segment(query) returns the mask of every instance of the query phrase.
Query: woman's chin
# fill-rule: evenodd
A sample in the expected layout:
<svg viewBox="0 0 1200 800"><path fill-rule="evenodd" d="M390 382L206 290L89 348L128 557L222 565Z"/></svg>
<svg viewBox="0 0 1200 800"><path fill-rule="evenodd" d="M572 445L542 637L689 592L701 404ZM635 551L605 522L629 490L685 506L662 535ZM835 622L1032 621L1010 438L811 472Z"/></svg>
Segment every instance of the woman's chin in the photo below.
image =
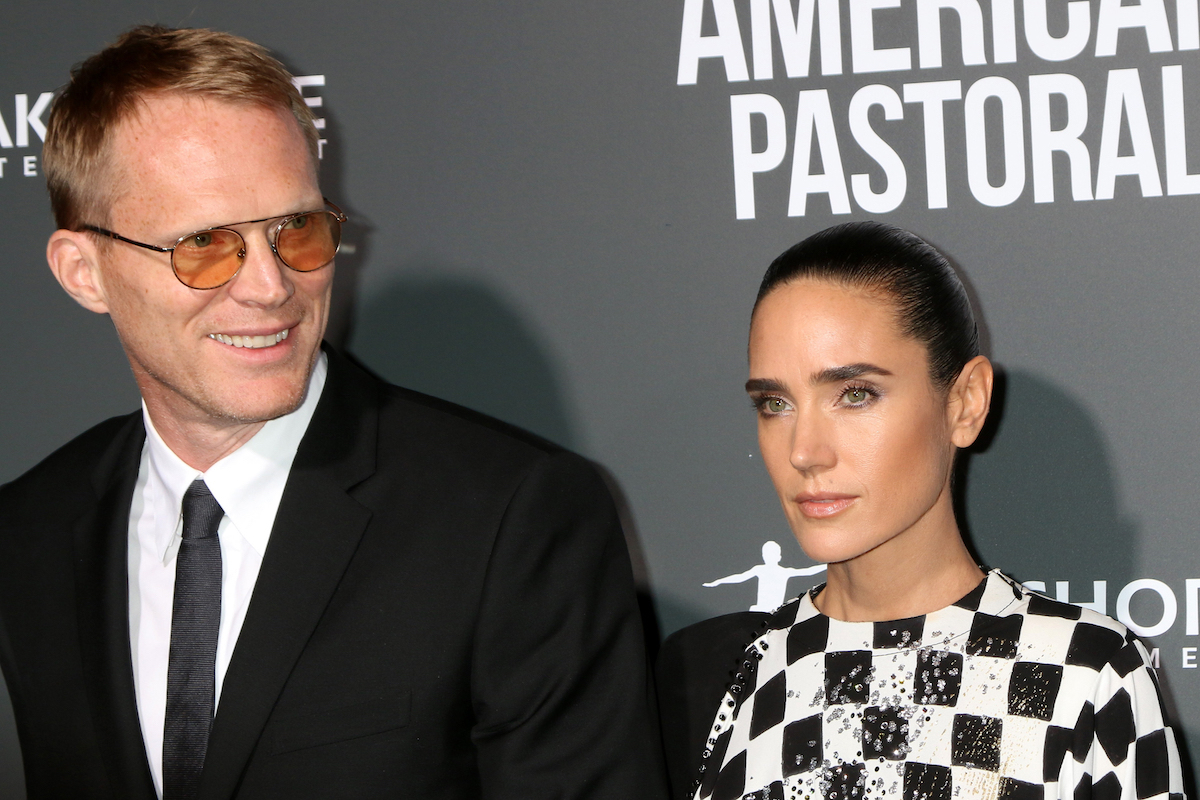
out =
<svg viewBox="0 0 1200 800"><path fill-rule="evenodd" d="M840 526L824 524L801 518L792 520L793 534L804 553L814 562L827 564L838 563L850 560L870 550L876 543L863 541L863 537L840 530Z"/></svg>

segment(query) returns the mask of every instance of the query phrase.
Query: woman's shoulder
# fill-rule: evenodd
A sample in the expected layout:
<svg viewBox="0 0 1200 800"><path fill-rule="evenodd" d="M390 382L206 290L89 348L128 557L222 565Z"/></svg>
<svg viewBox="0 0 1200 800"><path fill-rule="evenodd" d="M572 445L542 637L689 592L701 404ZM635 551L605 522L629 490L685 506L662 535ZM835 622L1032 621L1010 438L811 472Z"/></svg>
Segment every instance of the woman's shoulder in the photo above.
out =
<svg viewBox="0 0 1200 800"><path fill-rule="evenodd" d="M1004 616L1020 617L1019 637L1023 647L1031 652L1021 654L1027 658L1040 652L1066 666L1087 667L1097 672L1110 665L1121 676L1149 661L1139 651L1137 636L1122 623L1094 610L1054 599L1028 587L1001 573L993 571L1012 587L1017 600Z"/></svg>
<svg viewBox="0 0 1200 800"><path fill-rule="evenodd" d="M1087 607L1051 598L1040 590L1034 589L997 569L989 570L989 579L993 576L1008 585L1016 601L1011 607L1010 613L1019 613L1029 617L1060 619L1068 623L1085 624L1108 630L1124 638L1131 635L1127 626L1112 618Z"/></svg>

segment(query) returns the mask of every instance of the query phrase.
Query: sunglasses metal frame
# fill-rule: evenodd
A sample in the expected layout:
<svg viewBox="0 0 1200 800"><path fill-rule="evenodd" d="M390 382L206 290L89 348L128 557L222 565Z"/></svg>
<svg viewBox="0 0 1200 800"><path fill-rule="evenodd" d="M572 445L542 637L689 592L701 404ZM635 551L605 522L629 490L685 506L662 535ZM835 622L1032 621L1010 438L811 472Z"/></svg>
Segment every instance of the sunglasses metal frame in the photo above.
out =
<svg viewBox="0 0 1200 800"><path fill-rule="evenodd" d="M134 240L107 229L92 225L80 225L82 230L98 234L152 251L171 254L171 262L172 272L180 283L195 290L206 291L226 285L239 273L242 265L222 283L209 287L194 287L184 281L179 275L174 262L174 251L187 239L210 231L228 230L242 239L243 246L239 253L239 260L244 262L245 250L245 238L233 228L235 226L260 223L275 219L275 216L223 225L197 230L178 238L172 247L163 247ZM268 237L268 242L275 256L286 266L298 272L311 272L322 268L327 264L312 270L300 270L289 264L278 251L277 243L280 232L287 223L299 217L322 212L331 213L340 224L345 223L348 219L347 215L335 204L327 198L323 198L326 208L290 214L280 218ZM335 257L340 248L340 237L334 252Z"/></svg>

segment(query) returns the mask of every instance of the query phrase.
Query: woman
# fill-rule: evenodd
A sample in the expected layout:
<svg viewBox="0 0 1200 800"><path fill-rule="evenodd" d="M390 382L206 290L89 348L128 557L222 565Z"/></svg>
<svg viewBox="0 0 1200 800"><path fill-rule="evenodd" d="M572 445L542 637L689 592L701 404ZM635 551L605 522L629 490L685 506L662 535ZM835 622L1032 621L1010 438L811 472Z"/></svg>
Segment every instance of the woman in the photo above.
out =
<svg viewBox="0 0 1200 800"><path fill-rule="evenodd" d="M852 223L825 230L788 250L769 266L752 312L747 389L757 414L761 453L792 530L809 557L828 564L827 582L769 615L732 615L683 630L664 645L659 677L664 733L676 793L701 800L887 797L956 800L974 798L1163 797L1183 792L1174 734L1165 724L1146 651L1122 625L1104 616L1032 593L997 571L983 572L964 545L952 508L951 483L956 453L974 442L988 414L994 370L978 350L976 327L964 289L943 255L913 234L877 223ZM723 671L740 655L731 683Z"/></svg>

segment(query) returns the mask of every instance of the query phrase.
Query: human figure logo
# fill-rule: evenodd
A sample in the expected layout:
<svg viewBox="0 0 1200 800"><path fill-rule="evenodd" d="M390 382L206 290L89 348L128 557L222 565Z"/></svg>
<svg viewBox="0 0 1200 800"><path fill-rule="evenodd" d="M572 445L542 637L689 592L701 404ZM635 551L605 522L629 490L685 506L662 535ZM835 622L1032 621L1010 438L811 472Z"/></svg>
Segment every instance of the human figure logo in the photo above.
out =
<svg viewBox="0 0 1200 800"><path fill-rule="evenodd" d="M755 566L741 573L727 576L703 584L707 589L724 584L741 583L753 579L759 580L756 603L750 607L750 611L770 612L782 605L787 598L787 586L789 578L811 576L826 570L826 564L819 564L804 568L785 567L780 564L782 553L780 545L774 541L766 541L762 548L763 563Z"/></svg>

